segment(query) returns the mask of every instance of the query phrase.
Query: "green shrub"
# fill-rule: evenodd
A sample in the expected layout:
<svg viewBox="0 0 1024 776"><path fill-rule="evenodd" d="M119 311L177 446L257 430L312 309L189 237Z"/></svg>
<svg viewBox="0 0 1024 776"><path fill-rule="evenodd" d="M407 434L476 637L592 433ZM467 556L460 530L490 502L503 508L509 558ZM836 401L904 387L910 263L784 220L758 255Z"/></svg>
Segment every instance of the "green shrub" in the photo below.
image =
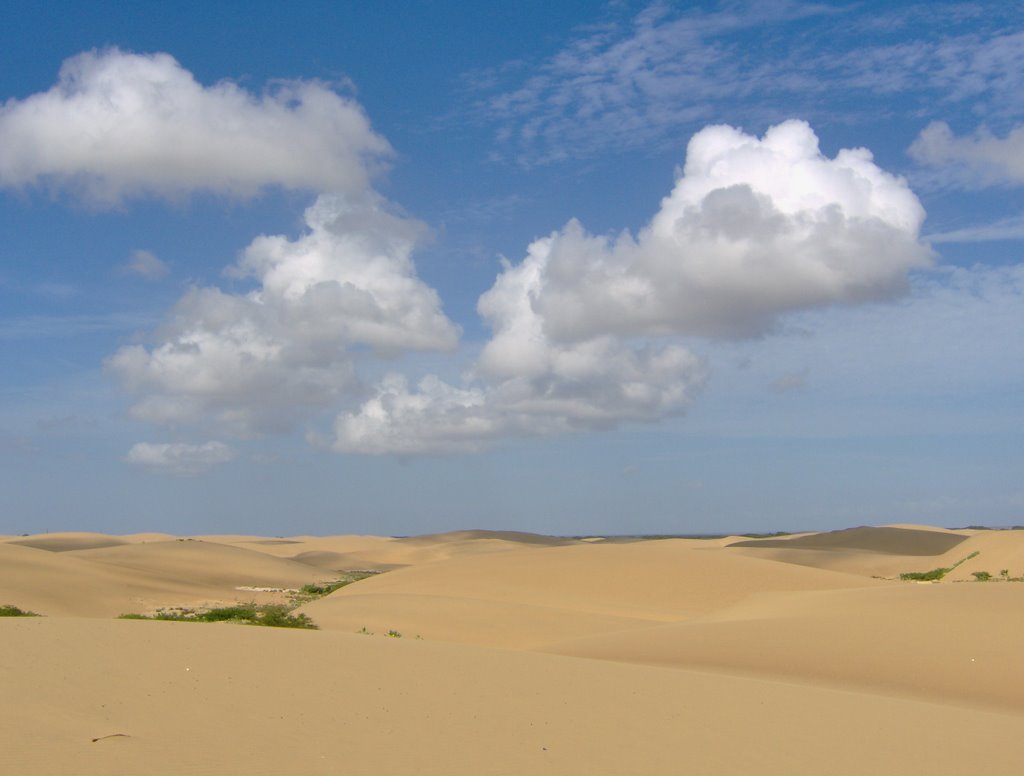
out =
<svg viewBox="0 0 1024 776"><path fill-rule="evenodd" d="M317 627L305 613L293 614L287 607L280 605L269 605L262 608L256 619L255 624L272 627L280 627L310 629L317 629Z"/></svg>
<svg viewBox="0 0 1024 776"><path fill-rule="evenodd" d="M975 577L976 581L988 581L992 579L992 575L986 571L976 571L971 573Z"/></svg>
<svg viewBox="0 0 1024 776"><path fill-rule="evenodd" d="M380 572L368 571L352 571L346 573L341 577L333 581L321 584L305 584L292 596L295 601L304 602L328 595L343 587L375 575Z"/></svg>
<svg viewBox="0 0 1024 776"><path fill-rule="evenodd" d="M908 572L900 574L900 579L907 581L937 581L941 579L953 569L949 568L937 568L926 572Z"/></svg>
<svg viewBox="0 0 1024 776"><path fill-rule="evenodd" d="M0 605L0 617L34 617L41 616L36 613L31 611L23 610L16 606L12 605Z"/></svg>
<svg viewBox="0 0 1024 776"><path fill-rule="evenodd" d="M251 603L224 607L220 607L198 612L190 610L170 611L161 611L149 616L138 614L122 614L119 619L144 619L166 621L197 622L230 622L243 624L306 629L314 629L318 628L306 614L293 614L288 606L271 604L261 605Z"/></svg>

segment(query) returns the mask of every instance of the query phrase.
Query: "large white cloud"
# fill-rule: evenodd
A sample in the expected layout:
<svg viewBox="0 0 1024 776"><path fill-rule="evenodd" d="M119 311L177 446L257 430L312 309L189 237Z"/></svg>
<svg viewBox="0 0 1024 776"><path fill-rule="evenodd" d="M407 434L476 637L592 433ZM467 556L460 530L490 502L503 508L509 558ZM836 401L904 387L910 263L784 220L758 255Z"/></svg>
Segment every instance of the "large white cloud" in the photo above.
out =
<svg viewBox="0 0 1024 776"><path fill-rule="evenodd" d="M920 164L935 168L941 182L974 188L1002 184L1019 185L1024 184L1024 125L1016 125L1003 138L993 135L987 128L980 128L970 136L957 137L946 122L933 122L922 131L910 147L909 154Z"/></svg>
<svg viewBox="0 0 1024 776"><path fill-rule="evenodd" d="M134 345L120 349L107 364L140 399L133 409L135 417L157 423L193 422L212 417L226 432L242 435L286 429L313 410L326 407L359 388L351 353L353 347L366 347L388 355L404 350L451 349L457 341L459 330L443 313L437 293L417 278L410 255L422 228L418 222L393 214L379 198L370 193L355 197L323 195L306 211L307 232L293 241L283 236L262 236L252 242L229 273L256 281L256 288L245 294L230 294L216 288L194 288L180 300L172 317L152 346Z"/></svg>
<svg viewBox="0 0 1024 776"><path fill-rule="evenodd" d="M627 233L615 238L591 236L576 222L531 246L523 265L510 273L536 272L540 278L530 295L530 314L538 314L549 337L571 342L603 333L661 335L749 336L766 332L777 316L793 309L882 298L903 290L908 269L929 265L930 252L917 238L925 212L905 181L878 168L867 149L841 150L833 160L821 155L816 135L804 121L789 121L769 129L760 140L728 126L708 126L689 142L684 172L648 226L635 237ZM481 312L493 323L499 342L519 326L525 307L503 298L502 279L481 301Z"/></svg>
<svg viewBox="0 0 1024 776"><path fill-rule="evenodd" d="M726 126L709 126L691 139L683 174L648 226L635 237L627 233L614 238L589 235L577 221L531 245L522 263L507 266L477 306L493 332L466 387L456 388L430 376L413 392L404 381L391 379L358 411L341 413L336 424L335 449L373 453L471 449L504 434L537 434L611 426L624 421L650 421L683 411L706 374L700 360L675 339L682 337L745 337L767 333L785 312L889 297L905 288L908 270L929 265L931 252L917 237L925 212L905 181L879 169L866 149L841 150L833 160L821 155L816 136L805 122L789 121L772 128L760 139Z"/></svg>
<svg viewBox="0 0 1024 776"><path fill-rule="evenodd" d="M0 186L17 187L36 185L69 188L99 205L116 204L125 198L139 195L180 196L196 189L247 197L268 185L324 191L360 192L367 186L368 164L391 152L388 143L374 132L359 105L315 81L280 82L258 96L227 80L204 87L169 54L138 55L111 49L80 54L63 63L57 84L48 91L0 105Z"/></svg>

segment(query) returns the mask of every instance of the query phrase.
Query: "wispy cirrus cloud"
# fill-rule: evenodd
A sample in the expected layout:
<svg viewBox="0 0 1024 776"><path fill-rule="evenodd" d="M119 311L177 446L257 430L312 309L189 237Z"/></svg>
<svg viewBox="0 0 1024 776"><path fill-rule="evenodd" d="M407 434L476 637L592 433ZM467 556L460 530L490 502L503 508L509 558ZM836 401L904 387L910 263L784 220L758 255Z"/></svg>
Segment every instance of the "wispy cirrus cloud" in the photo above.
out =
<svg viewBox="0 0 1024 776"><path fill-rule="evenodd" d="M975 113L1008 117L1024 107L1024 33L1007 30L1007 21L1022 15L1013 8L991 9L982 14L976 6L962 3L905 7L881 13L850 6L783 2L722 4L709 10L675 10L667 4L655 3L637 15L580 30L562 49L535 68L517 62L466 77L477 119L494 127L499 152L527 166L592 155L611 149L658 146L672 136L709 120L769 123L797 114L814 120L832 116L837 109L829 103L844 103L852 97L872 105L871 117L896 110L927 113L936 104L970 103ZM957 21L971 16L973 32L958 35ZM871 27L870 43L866 43L865 27ZM822 39L830 40L826 51L819 45ZM843 120L859 120L847 111Z"/></svg>
<svg viewBox="0 0 1024 776"><path fill-rule="evenodd" d="M99 314L58 315L31 315L16 317L0 318L0 340L14 341L53 338L68 338L87 335L99 332L128 332L154 324L155 317L124 313L103 313Z"/></svg>
<svg viewBox="0 0 1024 776"><path fill-rule="evenodd" d="M966 243L1024 239L1024 216L1015 216L987 223L941 232L926 235L925 239L934 244L951 243Z"/></svg>

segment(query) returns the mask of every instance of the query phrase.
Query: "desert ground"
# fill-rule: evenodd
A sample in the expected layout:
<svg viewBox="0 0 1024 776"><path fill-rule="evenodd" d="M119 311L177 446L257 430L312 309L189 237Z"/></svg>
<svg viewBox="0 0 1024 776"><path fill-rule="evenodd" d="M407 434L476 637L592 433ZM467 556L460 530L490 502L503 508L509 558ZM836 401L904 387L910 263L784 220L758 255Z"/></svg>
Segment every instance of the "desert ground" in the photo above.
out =
<svg viewBox="0 0 1024 776"><path fill-rule="evenodd" d="M510 532L469 531L415 537L53 534L0 537L0 603L42 616L0 616L0 774L789 774L840 775L1019 771L1024 750L1024 530L960 530L900 525L760 538L551 537ZM318 630L152 619L162 612L182 617L247 602L283 606ZM302 587L357 579L325 595ZM915 571L938 580L900 578Z"/></svg>

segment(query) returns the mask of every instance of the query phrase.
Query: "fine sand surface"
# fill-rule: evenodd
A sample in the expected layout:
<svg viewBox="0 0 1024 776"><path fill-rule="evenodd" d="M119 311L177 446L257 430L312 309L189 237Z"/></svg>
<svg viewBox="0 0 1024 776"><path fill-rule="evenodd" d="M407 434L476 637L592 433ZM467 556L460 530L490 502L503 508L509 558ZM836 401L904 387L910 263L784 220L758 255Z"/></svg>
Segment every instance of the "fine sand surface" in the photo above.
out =
<svg viewBox="0 0 1024 776"><path fill-rule="evenodd" d="M39 618L0 618L0 774L329 774L358 771L394 774L879 774L1017 770L1024 757L1024 581L1024 531L964 531L897 525L763 539L554 538L513 532L466 531L417 537L55 534L0 538L0 603L37 611ZM289 600L287 591L353 571L381 572L299 607L322 628L318 631L115 619L119 613ZM939 584L900 582L899 573L954 567ZM982 570L994 580L974 581Z"/></svg>

